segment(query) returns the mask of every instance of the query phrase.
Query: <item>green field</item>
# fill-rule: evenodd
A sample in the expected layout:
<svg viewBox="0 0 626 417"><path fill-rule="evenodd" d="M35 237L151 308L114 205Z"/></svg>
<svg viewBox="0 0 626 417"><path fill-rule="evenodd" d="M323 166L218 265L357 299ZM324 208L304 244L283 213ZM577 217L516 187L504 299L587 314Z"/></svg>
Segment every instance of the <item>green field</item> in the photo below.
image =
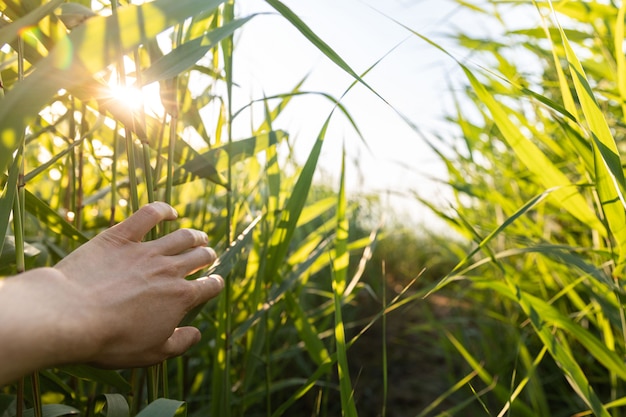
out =
<svg viewBox="0 0 626 417"><path fill-rule="evenodd" d="M456 101L446 118L454 137L430 132L423 139L446 167L451 204L443 206L418 195L413 198L447 223L453 234L417 226L389 208L380 194L355 195L345 191L351 156L343 154L339 177L323 182L316 176L325 142L340 140L328 134L328 125L337 118L345 119L358 137L362 132L341 97L307 91L305 80L278 95L253 97L244 107L234 108L237 37L256 16L240 15L235 0L158 0L134 3L0 0L0 132L0 276L11 276L35 267L52 265L97 234L153 200L167 201L181 214L178 220L151 233L150 240L183 226L207 231L212 246L225 255L217 269L227 281L223 293L187 318L202 331L202 341L183 356L149 368L111 371L80 364L40 371L0 390L0 416L332 416L626 416L626 316L624 312L626 252L626 182L621 154L625 151L626 111L625 1L454 1L460 7L500 29L497 37L481 39L460 27L454 39L456 54L410 26L402 28L455 65L467 78L450 92ZM284 110L321 97L331 105L303 162L294 155L295 137L280 124ZM367 82L370 68L357 70L280 0L265 0L278 17L292 24L319 53L352 78L353 84L379 95ZM521 11L536 16L536 26L511 29L503 18ZM151 92L136 103L124 92L133 84ZM406 115L405 124L422 133Z"/></svg>

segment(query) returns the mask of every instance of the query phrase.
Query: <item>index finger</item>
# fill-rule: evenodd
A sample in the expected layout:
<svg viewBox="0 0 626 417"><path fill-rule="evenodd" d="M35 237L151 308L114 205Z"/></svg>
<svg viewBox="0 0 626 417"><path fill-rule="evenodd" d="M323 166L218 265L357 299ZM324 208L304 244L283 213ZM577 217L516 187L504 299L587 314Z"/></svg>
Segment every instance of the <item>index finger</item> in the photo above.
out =
<svg viewBox="0 0 626 417"><path fill-rule="evenodd" d="M142 207L128 218L111 229L125 238L131 241L140 242L149 231L160 222L164 220L172 220L176 219L178 215L174 208L163 202L153 202Z"/></svg>

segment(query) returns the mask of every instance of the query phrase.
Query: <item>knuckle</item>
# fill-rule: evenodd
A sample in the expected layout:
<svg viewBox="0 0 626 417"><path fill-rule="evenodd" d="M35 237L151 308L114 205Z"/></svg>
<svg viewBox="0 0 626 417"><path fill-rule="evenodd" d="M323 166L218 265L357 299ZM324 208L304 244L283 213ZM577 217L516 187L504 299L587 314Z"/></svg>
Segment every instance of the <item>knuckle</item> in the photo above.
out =
<svg viewBox="0 0 626 417"><path fill-rule="evenodd" d="M180 236L186 240L192 241L196 245L200 245L208 243L208 236L204 232L194 229L184 228L179 230Z"/></svg>
<svg viewBox="0 0 626 417"><path fill-rule="evenodd" d="M186 280L182 280L176 287L173 294L184 306L194 305L198 299L198 295L195 286L190 282Z"/></svg>
<svg viewBox="0 0 626 417"><path fill-rule="evenodd" d="M158 217L160 213L159 209L159 205L155 202L142 206L140 210L147 216L152 217Z"/></svg>
<svg viewBox="0 0 626 417"><path fill-rule="evenodd" d="M165 259L162 267L162 271L165 276L170 277L180 277L185 275L183 271L183 266L176 262L172 262L167 259Z"/></svg>
<svg viewBox="0 0 626 417"><path fill-rule="evenodd" d="M183 228L181 229L177 230L176 234L177 233L181 239L188 240L195 240L196 236L195 230L187 228Z"/></svg>

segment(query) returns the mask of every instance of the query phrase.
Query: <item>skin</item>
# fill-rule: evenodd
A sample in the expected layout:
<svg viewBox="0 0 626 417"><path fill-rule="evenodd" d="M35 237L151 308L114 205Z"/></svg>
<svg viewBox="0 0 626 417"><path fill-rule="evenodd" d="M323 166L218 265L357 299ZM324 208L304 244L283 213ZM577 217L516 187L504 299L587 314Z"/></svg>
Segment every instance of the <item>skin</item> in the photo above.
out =
<svg viewBox="0 0 626 417"><path fill-rule="evenodd" d="M223 279L217 275L186 281L186 276L210 265L216 260L216 252L207 247L208 236L199 230L181 229L154 241L141 242L144 236L159 222L177 218L175 210L165 203L157 202L143 207L125 221L103 232L66 257L54 267L33 269L18 276L0 280L0 387L38 369L64 364L85 363L112 369L147 366L181 354L200 341L201 333L195 327L177 327L185 314L194 307L218 295L223 287Z"/></svg>

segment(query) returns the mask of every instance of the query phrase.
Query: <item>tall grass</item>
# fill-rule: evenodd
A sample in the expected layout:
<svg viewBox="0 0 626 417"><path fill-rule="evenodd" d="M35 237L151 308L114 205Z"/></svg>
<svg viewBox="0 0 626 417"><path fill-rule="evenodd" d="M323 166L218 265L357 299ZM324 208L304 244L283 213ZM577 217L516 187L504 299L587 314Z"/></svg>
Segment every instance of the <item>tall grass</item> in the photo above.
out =
<svg viewBox="0 0 626 417"><path fill-rule="evenodd" d="M99 232L154 198L171 202L182 216L173 226L205 229L222 258L216 270L227 279L223 295L184 318L200 328L203 340L186 355L151 368L114 372L78 365L43 370L0 392L0 411L9 415L220 415L358 415L357 384L349 352L379 318L385 332L399 324L396 312L440 295L447 304L443 312L419 311L420 321L410 329L423 338L413 348L428 358L435 356L443 371L433 374L446 385L416 414L513 416L626 415L626 319L623 308L626 255L626 181L623 170L626 63L623 50L625 5L602 2L516 2L505 7L532 7L538 19L531 27L506 31L503 39L479 39L461 33L456 40L473 53L468 61L448 53L434 41L410 31L449 55L468 81L457 94L450 120L459 133L458 138L436 137L427 141L446 163L454 201L449 211L423 200L473 245L455 265L432 282L413 271L408 282L395 282L397 294L384 299L372 318L353 322L350 308L367 284L360 279L381 265L365 266L380 235L363 229L346 193L346 166L332 188L316 187L314 178L331 122L340 114L356 126L340 98L318 93L333 104L303 164L296 164L290 152L294 139L280 127L280 115L295 99L307 100L302 83L273 97L255 97L239 109L235 107L236 36L255 16L239 16L236 1L157 0L139 5L99 3L28 2L1 0L0 41L9 45L0 56L4 97L0 98L0 244L3 276L55 262ZM266 1L326 57L367 88L366 80L279 0ZM392 413L390 392L400 383L388 373L393 341L382 336L381 414ZM113 93L113 84L136 84L151 107L131 107ZM502 1L457 2L486 18L498 18ZM417 259L404 237L393 252L382 256ZM435 239L436 252L458 254L458 245ZM538 71L527 74L517 56L529 57ZM405 258L383 268L397 272ZM170 231L166 227L153 231L152 239ZM248 127L248 135L236 136L242 126Z"/></svg>
<svg viewBox="0 0 626 417"><path fill-rule="evenodd" d="M293 97L301 94L300 85L274 98L256 98L242 109L233 108L235 34L256 16L238 16L235 1L158 0L138 5L94 3L28 2L4 0L0 39L11 47L0 60L5 93L0 104L0 229L4 255L12 249L18 256L3 263L2 274L11 275L25 268L54 264L76 247L147 202L158 199L172 203L181 215L174 227L192 227L207 231L214 248L224 254L216 270L227 280L224 294L186 318L202 330L202 341L185 356L153 367L115 372L77 365L41 371L32 377L32 388L23 384L2 388L0 411L9 415L138 415L287 415L315 400L318 415L357 414L346 353L351 341L342 312L362 286L349 257L370 249L373 241L349 230L352 223L343 176L332 193L319 197L310 192L329 123L338 112L352 119L338 99L325 95L336 107L322 127L304 166L296 165L288 153L293 137L273 125ZM267 2L296 27L331 60L358 79L358 74L281 2L274 0ZM131 85L143 91L143 106L133 107L113 92ZM255 124L238 116L246 108L261 109L261 122ZM234 125L251 126L248 137L234 137ZM151 240L170 230L161 227L150 235ZM197 92L197 78L206 89Z"/></svg>
<svg viewBox="0 0 626 417"><path fill-rule="evenodd" d="M460 45L473 51L469 61L457 60L467 80L464 90L456 94L456 112L449 116L461 135L453 142L442 136L431 143L448 167L449 183L456 199L452 211L438 210L440 216L475 245L462 261L433 288L462 289L475 308L466 307L464 325L447 327L446 333L449 343L466 361L466 371L476 375L464 388L468 398L474 397L475 415L511 416L625 415L626 396L625 385L626 322L624 315L624 282L626 203L622 153L624 149L624 13L626 5L612 2L520 2L508 6L496 1L463 3L486 19L498 17L502 6L514 9L501 15L519 14L522 7L534 8L536 19L528 28L503 29L503 39L483 39L464 33L456 37ZM525 73L529 63L533 61L536 71Z"/></svg>

